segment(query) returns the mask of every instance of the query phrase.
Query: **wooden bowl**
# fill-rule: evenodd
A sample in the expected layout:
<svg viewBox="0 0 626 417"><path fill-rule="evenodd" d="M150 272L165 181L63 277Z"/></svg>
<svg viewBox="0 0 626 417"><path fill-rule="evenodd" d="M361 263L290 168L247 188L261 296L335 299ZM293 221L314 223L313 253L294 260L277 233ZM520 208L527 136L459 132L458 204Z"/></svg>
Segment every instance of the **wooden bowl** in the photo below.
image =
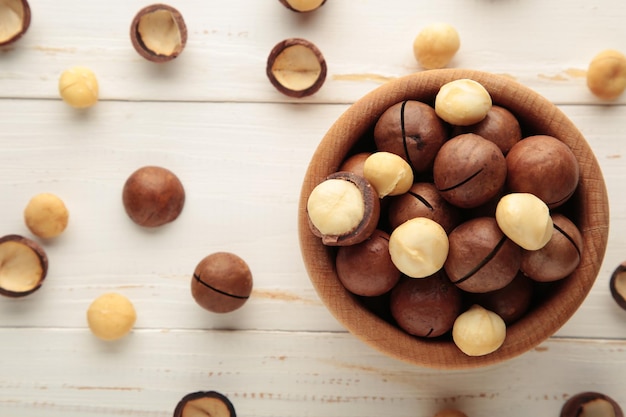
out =
<svg viewBox="0 0 626 417"><path fill-rule="evenodd" d="M353 104L332 126L322 140L314 154L307 170L300 195L298 221L300 243L304 263L314 287L327 307L340 323L361 340L389 356L420 366L442 369L474 368L504 361L530 350L555 333L579 308L594 283L603 259L607 243L609 219L607 192L601 171L593 153L583 136L569 119L553 104L535 92L509 78L478 71L458 69L446 69L421 72L391 81L374 90ZM363 302L363 298L355 296L346 290L338 279L334 264L336 249L324 245L310 230L306 210L306 202L313 188L337 169L345 158L370 142L374 125L383 112L393 104L409 99L433 103L435 95L443 84L459 78L470 78L482 84L491 94L493 102L512 111L518 118L526 136L539 133L558 137L572 149L580 164L580 182L575 194L568 203L569 214L583 234L584 246L579 266L569 277L551 284L526 315L508 327L505 343L497 350L485 356L471 357L464 354L456 347L450 338L428 339L411 336Z"/></svg>

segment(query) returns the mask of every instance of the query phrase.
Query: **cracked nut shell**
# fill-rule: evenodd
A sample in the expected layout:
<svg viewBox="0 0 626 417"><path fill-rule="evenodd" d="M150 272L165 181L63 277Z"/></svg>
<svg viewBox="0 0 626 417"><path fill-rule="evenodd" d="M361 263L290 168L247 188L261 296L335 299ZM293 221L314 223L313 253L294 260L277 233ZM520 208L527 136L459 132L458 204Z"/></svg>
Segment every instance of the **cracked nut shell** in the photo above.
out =
<svg viewBox="0 0 626 417"><path fill-rule="evenodd" d="M581 392L569 398L564 404L561 410L560 417L593 417L597 416L616 417L624 417L623 411L616 401L610 397L604 394L596 392Z"/></svg>
<svg viewBox="0 0 626 417"><path fill-rule="evenodd" d="M0 294L6 296L16 298L26 296L34 292L40 288L46 276L48 267L48 259L45 251L38 243L26 237L13 234L0 238Z"/></svg>
<svg viewBox="0 0 626 417"><path fill-rule="evenodd" d="M609 284L610 290L612 296L615 301L621 308L626 310L626 262L622 262L614 271L611 276Z"/></svg>
<svg viewBox="0 0 626 417"><path fill-rule="evenodd" d="M224 395L215 391L198 391L184 396L179 402L174 410L173 417L236 417L236 413L233 405L229 399Z"/></svg>
<svg viewBox="0 0 626 417"><path fill-rule="evenodd" d="M2 22L2 33L0 37L0 46L12 44L23 36L29 28L31 20L31 10L29 4L26 0L5 0L2 7L0 9L0 19Z"/></svg>
<svg viewBox="0 0 626 417"><path fill-rule="evenodd" d="M185 48L188 35L187 28L182 15L177 9L165 4L153 4L143 8L137 12L131 23L130 32L131 43L140 56L152 62L161 63L173 60L179 56Z"/></svg>
<svg viewBox="0 0 626 417"><path fill-rule="evenodd" d="M273 47L267 59L266 74L273 86L280 92L290 97L299 98L309 96L315 93L321 88L325 81L327 73L327 67L326 62L320 50L314 44L307 40L299 38L290 38L280 42Z"/></svg>
<svg viewBox="0 0 626 417"><path fill-rule="evenodd" d="M191 293L196 302L202 307L214 313L227 313L242 307L249 298L253 285L253 278L248 265L243 259L233 253L225 252L217 252L207 256L201 260L195 269L191 283Z"/></svg>
<svg viewBox="0 0 626 417"><path fill-rule="evenodd" d="M123 204L127 214L136 224L146 227L157 227L173 221L179 216L183 208L185 200L185 192L182 184L174 173L164 168L155 166L146 166L137 170L129 176L123 188Z"/></svg>

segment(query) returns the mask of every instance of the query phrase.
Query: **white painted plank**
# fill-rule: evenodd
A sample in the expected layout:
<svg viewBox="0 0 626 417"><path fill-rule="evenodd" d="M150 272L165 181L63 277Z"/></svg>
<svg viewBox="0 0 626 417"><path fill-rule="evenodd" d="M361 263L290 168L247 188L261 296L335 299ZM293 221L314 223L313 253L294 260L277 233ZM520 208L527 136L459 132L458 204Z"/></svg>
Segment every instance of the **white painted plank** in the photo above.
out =
<svg viewBox="0 0 626 417"><path fill-rule="evenodd" d="M291 37L304 37L315 43L326 57L329 69L327 82L319 93L305 101L351 103L386 79L405 75L420 70L412 54L412 41L421 28L435 21L449 21L461 33L462 47L451 65L510 75L558 103L582 103L597 102L586 89L582 75L595 53L607 48L624 49L626 10L620 0L570 0L565 4L558 0L494 1L464 1L444 0L416 3L410 0L375 1L369 0L332 0L314 14L301 16L287 10L276 0L231 0L226 2L182 1L169 3L181 11L187 23L189 35L188 47L175 62L159 66L143 60L130 45L129 27L134 14L146 3L142 1L112 0L105 2L64 1L63 7L52 1L31 0L33 20L27 35L3 53L0 74L0 97L57 98L57 82L60 72L71 65L91 66L100 78L102 99L232 101L286 101L271 85L265 75L267 55L276 42Z"/></svg>
<svg viewBox="0 0 626 417"><path fill-rule="evenodd" d="M182 395L200 390L215 390L229 396L240 417L332 416L351 417L385 416L394 417L429 417L443 407L457 407L471 416L556 416L565 400L578 392L592 390L603 392L626 405L626 393L623 389L625 367L624 342L561 340L550 340L531 352L502 364L480 369L460 371L441 371L415 367L381 355L347 334L319 333L180 331L137 331L119 343L109 344L97 340L85 331L25 329L2 329L3 353L0 357L0 415L19 417L36 415L40 417L140 416L169 417Z"/></svg>
<svg viewBox="0 0 626 417"><path fill-rule="evenodd" d="M65 200L71 212L69 229L57 240L45 243L51 265L48 279L41 291L21 300L0 299L0 326L20 326L85 328L84 312L91 301L104 291L122 291L132 299L139 311L138 327L153 329L187 329L220 328L279 330L342 331L343 327L327 312L310 284L301 260L296 229L297 200L304 170L321 136L347 106L341 105L150 103L105 102L81 118L61 104L51 101L0 100L0 113L6 116L0 141L0 191L4 202L0 207L0 232L30 235L22 220L22 211L31 195L44 191L55 192ZM611 226L607 254L597 282L578 314L557 334L572 337L626 338L625 313L611 299L607 285L611 271L622 261L626 242L619 231L626 229L626 219L621 208L625 194L623 157L626 153L622 123L626 107L566 106L564 110L586 135L604 171L611 201ZM122 183L133 170L148 163L169 167L180 176L189 198L180 219L160 230L146 231L134 225L126 216L121 204ZM192 271L202 257L220 249L238 253L251 265L255 278L255 292L246 306L233 314L218 316L204 312L192 300L189 289Z"/></svg>

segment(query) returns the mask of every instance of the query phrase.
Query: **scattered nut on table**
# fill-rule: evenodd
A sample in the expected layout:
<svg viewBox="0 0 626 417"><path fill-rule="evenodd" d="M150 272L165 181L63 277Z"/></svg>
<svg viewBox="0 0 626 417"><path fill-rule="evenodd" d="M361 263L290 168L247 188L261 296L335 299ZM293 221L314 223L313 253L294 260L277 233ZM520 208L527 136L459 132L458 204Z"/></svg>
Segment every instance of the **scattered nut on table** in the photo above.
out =
<svg viewBox="0 0 626 417"><path fill-rule="evenodd" d="M69 216L69 212L62 199L51 193L40 193L31 198L24 210L24 220L29 230L35 235L44 239L56 237L64 232L68 224Z"/></svg>
<svg viewBox="0 0 626 417"><path fill-rule="evenodd" d="M22 297L31 294L40 288L43 283L47 273L48 267L48 259L45 251L38 243L26 237L12 234L0 238L0 294L9 297Z"/></svg>
<svg viewBox="0 0 626 417"><path fill-rule="evenodd" d="M133 19L131 24L130 33L131 42L134 48L143 58L156 63L161 63L173 60L179 56L183 51L186 45L188 34L186 25L182 15L177 9L165 4L152 4L139 10Z"/></svg>
<svg viewBox="0 0 626 417"><path fill-rule="evenodd" d="M620 52L615 50L604 50L595 56L590 63L587 72L586 80L589 90L595 95L601 99L608 100L613 100L619 97L623 93L626 88L626 56Z"/></svg>
<svg viewBox="0 0 626 417"><path fill-rule="evenodd" d="M617 267L613 272L611 276L609 284L610 290L612 296L615 301L621 308L626 310L626 261Z"/></svg>
<svg viewBox="0 0 626 417"><path fill-rule="evenodd" d="M302 13L311 12L319 8L326 3L326 0L279 0L282 5L295 12Z"/></svg>
<svg viewBox="0 0 626 417"><path fill-rule="evenodd" d="M179 402L174 410L173 417L236 417L235 409L233 404L225 395L215 391L200 391L185 395Z"/></svg>
<svg viewBox="0 0 626 417"><path fill-rule="evenodd" d="M413 45L413 53L418 63L425 69L438 69L446 67L460 48L460 37L458 32L452 25L442 22L436 22L425 27L421 30L414 40Z"/></svg>
<svg viewBox="0 0 626 417"><path fill-rule="evenodd" d="M77 66L66 70L61 74L58 85L59 93L64 102L75 108L82 109L91 107L97 103L99 95L99 87L97 79L93 71L87 67Z"/></svg>
<svg viewBox="0 0 626 417"><path fill-rule="evenodd" d="M88 308L87 313L87 321L89 328L94 335L100 339L107 341L114 341L122 338L128 334L132 329L136 320L136 311L131 301L122 294L112 292L103 294L95 299Z"/></svg>
<svg viewBox="0 0 626 417"><path fill-rule="evenodd" d="M605 394L597 392L581 392L569 398L562 407L560 417L624 417L623 411L618 403L612 398Z"/></svg>

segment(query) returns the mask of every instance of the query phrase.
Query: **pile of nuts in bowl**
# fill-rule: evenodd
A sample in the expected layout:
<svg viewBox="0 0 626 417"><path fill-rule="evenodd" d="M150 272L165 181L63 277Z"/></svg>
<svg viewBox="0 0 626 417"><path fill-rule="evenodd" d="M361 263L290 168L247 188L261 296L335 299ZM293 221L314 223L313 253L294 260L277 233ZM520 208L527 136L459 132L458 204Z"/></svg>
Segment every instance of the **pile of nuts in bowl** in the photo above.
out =
<svg viewBox="0 0 626 417"><path fill-rule="evenodd" d="M496 351L505 340L507 326L522 317L531 305L536 287L568 277L580 263L583 238L567 209L567 203L578 187L580 168L574 153L560 138L523 131L515 115L505 108L493 104L490 95L480 83L469 79L458 79L442 85L433 103L405 100L389 107L376 121L372 134L375 149L353 152L334 173L314 187L307 200L306 209L310 229L325 245L337 247L335 262L338 278L347 290L360 298L383 298L388 319L410 335L427 338L450 337L461 351L470 356L481 356Z"/></svg>

